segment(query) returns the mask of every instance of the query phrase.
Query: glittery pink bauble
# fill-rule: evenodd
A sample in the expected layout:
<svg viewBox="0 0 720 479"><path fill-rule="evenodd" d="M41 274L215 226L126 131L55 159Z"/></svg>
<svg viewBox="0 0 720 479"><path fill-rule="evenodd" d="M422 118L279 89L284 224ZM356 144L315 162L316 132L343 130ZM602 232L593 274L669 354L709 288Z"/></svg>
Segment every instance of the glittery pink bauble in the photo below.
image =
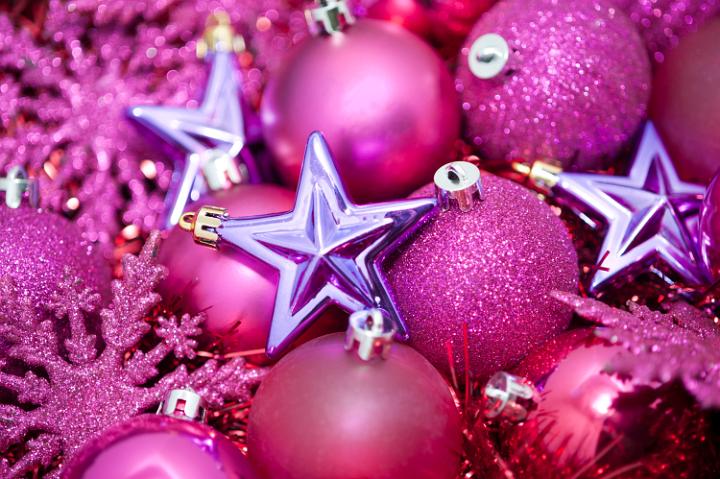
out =
<svg viewBox="0 0 720 479"><path fill-rule="evenodd" d="M111 275L109 265L93 245L81 239L81 232L75 224L56 214L32 209L24 206L17 209L13 209L3 205L0 210L0 277L10 277L35 305L46 303L57 289L58 283L64 278L66 273L81 280L86 287L108 298Z"/></svg>
<svg viewBox="0 0 720 479"><path fill-rule="evenodd" d="M682 36L699 28L704 22L720 13L720 0L612 0L618 7L624 11L635 24L644 40L651 57L658 62L662 62L667 51L676 45Z"/></svg>
<svg viewBox="0 0 720 479"><path fill-rule="evenodd" d="M239 250L221 245L219 249L215 250L197 245L190 234L176 226L162 243L159 255L160 262L168 268L168 275L161 285L160 290L166 300L179 300L182 310L191 314L204 312L206 316L203 326L210 334L221 338L224 349L228 351L247 351L265 347L273 311L278 275L274 269ZM242 185L230 190L217 192L188 207L188 211L196 209L200 205L209 204L226 208L234 216L247 216L277 213L292 210L295 195L290 191L273 185Z"/></svg>
<svg viewBox="0 0 720 479"><path fill-rule="evenodd" d="M98 438L88 443L66 467L61 475L64 479L258 479L249 461L233 443L220 433L202 424L159 415L145 414L110 429Z"/></svg>
<svg viewBox="0 0 720 479"><path fill-rule="evenodd" d="M262 104L261 113L267 142L275 157L275 166L283 181L289 185L296 185L308 136L314 130L320 130L329 142L341 177L352 197L360 202L404 196L432 178L434 171L447 160L459 130L459 108L451 77L442 61L431 48L414 35L392 23L365 19L349 27L341 35L311 37L294 49L281 69L269 81Z"/></svg>
<svg viewBox="0 0 720 479"><path fill-rule="evenodd" d="M249 418L248 439L249 456L266 478L301 479L336 479L359 478L388 479L453 479L459 466L462 444L461 421L448 386L438 372L419 353L404 345L394 344L387 359L361 360L354 351L344 351L344 334L331 334L306 343L286 356L270 371L255 396Z"/></svg>
<svg viewBox="0 0 720 479"><path fill-rule="evenodd" d="M700 222L700 245L702 257L706 266L714 278L720 278L720 170L715 176L709 185L704 199Z"/></svg>
<svg viewBox="0 0 720 479"><path fill-rule="evenodd" d="M639 35L627 17L601 0L509 0L499 3L483 15L472 31L461 51L456 81L467 120L466 136L488 160L511 160L518 157L527 159L550 158L560 162L565 169L581 170L604 167L635 133L645 115L650 91L650 62ZM478 79L468 67L468 56L472 45L479 36L494 32L505 38L511 51L507 64L499 75L491 79Z"/></svg>
<svg viewBox="0 0 720 479"><path fill-rule="evenodd" d="M471 375L482 378L512 366L533 348L565 329L571 320L571 310L547 295L551 290L576 291L578 279L577 257L566 229L550 208L528 190L506 179L484 174L482 178L485 199L470 212L464 213L454 209L441 214L420 230L409 245L390 261L388 277L402 315L409 329L411 344L442 371L448 372L447 342L452 344L456 371L463 371L463 324L467 323ZM412 196L426 196L432 193L432 186L427 186Z"/></svg>
<svg viewBox="0 0 720 479"><path fill-rule="evenodd" d="M677 46L669 52L664 63L660 65L655 74L650 105L650 114L681 177L686 180L706 184L720 167L720 143L718 139L720 120L720 17L707 23L698 31L683 38Z"/></svg>
<svg viewBox="0 0 720 479"><path fill-rule="evenodd" d="M700 448L713 449L709 434L709 425L690 396L676 383L662 385L645 383L630 377L623 377L606 371L611 362L624 348L616 346L594 336L591 329L568 332L545 344L529 355L513 373L534 384L538 392L535 406L522 424L506 425L504 446L524 479L543 479L550 477L718 477L714 474L706 475L709 470L718 468L709 454L704 461Z"/></svg>

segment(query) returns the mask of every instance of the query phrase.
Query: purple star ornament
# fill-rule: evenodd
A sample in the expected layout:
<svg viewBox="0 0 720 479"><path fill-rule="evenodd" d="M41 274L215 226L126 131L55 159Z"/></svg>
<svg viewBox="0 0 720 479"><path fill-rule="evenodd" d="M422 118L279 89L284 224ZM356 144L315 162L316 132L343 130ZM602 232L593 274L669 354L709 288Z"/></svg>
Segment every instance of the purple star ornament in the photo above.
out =
<svg viewBox="0 0 720 479"><path fill-rule="evenodd" d="M246 146L245 125L241 103L240 80L235 60L235 52L238 42L225 14L219 13L211 18L204 39L198 45L198 51L212 64L202 105L197 109L189 109L159 106L133 106L128 109L129 117L169 144L183 152L184 156L177 158L171 184L166 199L165 227L171 227L178 222L188 201L193 201L209 190L224 189L241 182L257 182L259 178L257 167Z"/></svg>
<svg viewBox="0 0 720 479"><path fill-rule="evenodd" d="M223 241L243 250L277 269L280 274L273 316L266 351L269 356L277 356L304 330L326 305L336 304L350 312L371 307L380 308L397 324L400 338L408 339L407 329L400 317L380 268L383 259L435 210L436 200L427 198L362 205L356 205L350 201L339 177L326 142L320 132L310 134L306 149L294 209L287 213L245 218L226 217L224 210L212 207L203 207L197 215L190 213L180 220L181 228L192 230L197 242L213 245Z"/></svg>
<svg viewBox="0 0 720 479"><path fill-rule="evenodd" d="M697 238L699 213L704 193L704 187L681 181L652 123L648 122L630 170L627 176L617 176L583 173L559 173L553 191L559 198L567 200L575 210L582 214L590 210L606 223L607 229L600 253L600 259L588 290L595 293L610 282L633 270L647 265L657 260L662 260L684 280L691 284L698 285L707 282L707 274L700 260Z"/></svg>

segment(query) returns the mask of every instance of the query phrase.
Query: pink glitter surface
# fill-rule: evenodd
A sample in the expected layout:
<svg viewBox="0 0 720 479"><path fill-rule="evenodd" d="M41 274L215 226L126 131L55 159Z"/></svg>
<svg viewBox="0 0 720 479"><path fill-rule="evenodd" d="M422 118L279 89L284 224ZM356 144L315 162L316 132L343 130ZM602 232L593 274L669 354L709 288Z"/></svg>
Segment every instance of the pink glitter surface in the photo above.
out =
<svg viewBox="0 0 720 479"><path fill-rule="evenodd" d="M600 0L508 0L497 4L482 16L470 34L460 54L456 85L461 95L467 122L466 136L487 159L501 161L521 157L529 160L548 158L558 161L567 169L580 170L604 167L635 133L645 115L650 91L650 64L644 47L633 25L623 13ZM468 57L471 45L480 35L494 32L506 38L511 51L505 70L488 81L475 77L468 67Z"/></svg>

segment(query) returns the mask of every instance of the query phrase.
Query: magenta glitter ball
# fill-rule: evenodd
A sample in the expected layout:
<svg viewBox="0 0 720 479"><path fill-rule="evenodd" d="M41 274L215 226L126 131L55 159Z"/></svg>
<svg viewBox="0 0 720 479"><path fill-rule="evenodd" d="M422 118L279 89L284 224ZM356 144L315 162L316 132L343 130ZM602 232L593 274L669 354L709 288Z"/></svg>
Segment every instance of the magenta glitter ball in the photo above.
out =
<svg viewBox="0 0 720 479"><path fill-rule="evenodd" d="M467 123L466 136L487 159L499 161L520 158L530 159L552 158L571 171L606 167L620 149L636 132L645 116L650 92L650 63L643 44L633 25L623 13L599 0L507 0L499 3L482 16L470 34L460 54L456 81ZM480 79L473 74L468 65L469 50L478 37L489 33L499 34L506 40L510 50L508 61L503 70L494 78Z"/></svg>
<svg viewBox="0 0 720 479"><path fill-rule="evenodd" d="M666 60L656 71L650 105L650 115L680 175L685 180L706 185L720 167L720 143L718 139L720 120L720 29L720 18L716 18L703 26L700 30L683 38L677 46L668 53Z"/></svg>
<svg viewBox="0 0 720 479"><path fill-rule="evenodd" d="M710 183L706 192L701 213L700 222L700 245L703 262L710 272L713 278L720 278L720 170Z"/></svg>
<svg viewBox="0 0 720 479"><path fill-rule="evenodd" d="M254 399L249 419L248 440L249 455L260 473L269 479L338 479L361 478L386 479L453 479L459 467L462 450L462 423L448 386L438 372L419 353L404 345L394 343L387 359L360 360L355 351L344 351L344 335L339 333L324 336L307 343L287 355L272 369L261 385Z"/></svg>
<svg viewBox="0 0 720 479"><path fill-rule="evenodd" d="M100 294L104 297L108 297L111 277L110 267L95 246L81 239L81 231L75 224L56 214L25 207L14 209L2 205L0 211L0 277L9 277L21 288L35 305L49 301L66 272L83 281L84 286Z"/></svg>
<svg viewBox="0 0 720 479"><path fill-rule="evenodd" d="M607 371L614 357L625 349L594 336L592 328L566 333L540 347L528 356L513 373L534 384L539 394L534 405L523 424L505 425L504 444L517 470L523 470L522 477L530 479L552 477L623 477L638 478L661 477L717 477L717 463L711 459L714 455L709 423L689 394L677 382L664 385L643 383L631 377L622 377Z"/></svg>
<svg viewBox="0 0 720 479"><path fill-rule="evenodd" d="M401 313L409 329L411 344L442 371L448 372L447 342L452 342L456 371L463 371L463 324L467 322L471 372L474 377L484 378L499 370L511 367L533 348L564 330L570 322L572 311L548 295L551 290L575 291L578 283L577 257L566 228L549 207L528 190L508 180L484 173L482 177L485 199L470 212L464 213L454 209L441 214L418 232L412 242L391 259L387 275ZM427 196L433 192L429 185L412 196Z"/></svg>
<svg viewBox="0 0 720 479"><path fill-rule="evenodd" d="M64 469L62 475L64 479L258 479L249 461L231 441L215 430L202 424L159 415L145 414L111 428L98 438L87 443Z"/></svg>
<svg viewBox="0 0 720 479"><path fill-rule="evenodd" d="M212 335L221 337L224 349L228 351L244 351L264 348L269 331L277 285L277 273L273 268L238 250L221 247L215 250L197 245L190 234L175 226L161 245L159 256L160 263L168 267L168 275L160 286L160 293L168 300L178 299L183 310L191 314L203 312L207 315L202 327ZM188 206L187 211L194 210L198 205L209 204L226 208L234 216L249 216L284 212L292 209L294 202L294 193L281 187L269 185L242 185L229 190L216 192L209 197L201 199L193 205Z"/></svg>
<svg viewBox="0 0 720 479"><path fill-rule="evenodd" d="M351 197L360 203L402 197L431 179L434 171L446 161L459 134L459 107L451 76L443 62L433 50L416 36L390 22L362 19L339 34L309 38L293 50L281 69L270 79L262 102L261 113L266 139L275 157L275 166L285 184L296 185L308 135L316 129L324 134L334 154L338 169Z"/></svg>

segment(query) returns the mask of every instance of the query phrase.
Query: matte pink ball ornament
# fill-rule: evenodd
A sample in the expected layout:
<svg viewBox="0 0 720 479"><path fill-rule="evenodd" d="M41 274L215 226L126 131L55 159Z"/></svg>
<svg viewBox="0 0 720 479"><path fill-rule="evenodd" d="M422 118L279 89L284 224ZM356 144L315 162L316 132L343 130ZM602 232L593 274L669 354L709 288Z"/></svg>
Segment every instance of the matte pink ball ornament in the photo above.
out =
<svg viewBox="0 0 720 479"><path fill-rule="evenodd" d="M435 186L428 185L415 193L414 197L432 195L435 188L444 212L420 229L411 242L390 259L388 280L394 291L397 305L410 333L410 343L441 371L449 372L448 343L453 348L455 372L464 371L464 327L467 331L471 376L485 379L496 371L513 366L533 348L563 331L571 320L571 310L548 296L551 290L575 291L578 283L577 257L566 228L549 207L530 191L508 180L488 174L481 175L476 166L466 162L453 162L440 169L435 177Z"/></svg>
<svg viewBox="0 0 720 479"><path fill-rule="evenodd" d="M308 39L294 48L279 71L270 79L263 98L261 114L267 143L274 155L274 165L284 183L291 186L297 184L306 141L312 131L322 131L332 149L340 175L352 198L360 203L402 197L429 180L436 168L446 161L459 134L459 105L451 76L443 62L430 46L398 25L388 22L364 19L353 24L345 0L312 10L313 18L322 23L326 33ZM346 19L345 27L341 26L341 17Z"/></svg>
<svg viewBox="0 0 720 479"><path fill-rule="evenodd" d="M597 169L607 165L637 130L645 116L650 92L650 64L646 50L632 23L622 12L601 0L508 0L497 4L482 16L471 32L459 56L456 82L466 120L466 136L487 160L510 161L519 157L530 160L552 158L568 170Z"/></svg>
<svg viewBox="0 0 720 479"><path fill-rule="evenodd" d="M418 353L408 346L391 343L396 328L378 309L353 313L346 337L340 333L323 336L301 346L286 356L270 371L255 396L249 419L248 438L249 455L263 477L290 479L336 479L359 478L388 479L453 479L458 469L462 446L462 423L448 386L440 374Z"/></svg>
<svg viewBox="0 0 720 479"><path fill-rule="evenodd" d="M258 479L249 461L231 441L218 432L203 424L205 414L202 399L191 390L172 390L160 408L163 414L144 414L111 428L96 439L89 442L65 467L62 473L62 479Z"/></svg>
<svg viewBox="0 0 720 479"><path fill-rule="evenodd" d="M267 341L277 286L277 271L236 248L225 248L221 245L219 250L198 247L190 236L176 226L161 245L159 260L168 270L168 275L161 285L159 290L167 300L179 300L181 309L191 314L205 313L206 319L202 326L210 334L221 338L224 351L246 351L264 348ZM195 205L208 203L226 208L235 216L252 216L290 211L294 204L294 193L281 187L269 185L241 185L229 190L216 192L208 198L201 198Z"/></svg>

